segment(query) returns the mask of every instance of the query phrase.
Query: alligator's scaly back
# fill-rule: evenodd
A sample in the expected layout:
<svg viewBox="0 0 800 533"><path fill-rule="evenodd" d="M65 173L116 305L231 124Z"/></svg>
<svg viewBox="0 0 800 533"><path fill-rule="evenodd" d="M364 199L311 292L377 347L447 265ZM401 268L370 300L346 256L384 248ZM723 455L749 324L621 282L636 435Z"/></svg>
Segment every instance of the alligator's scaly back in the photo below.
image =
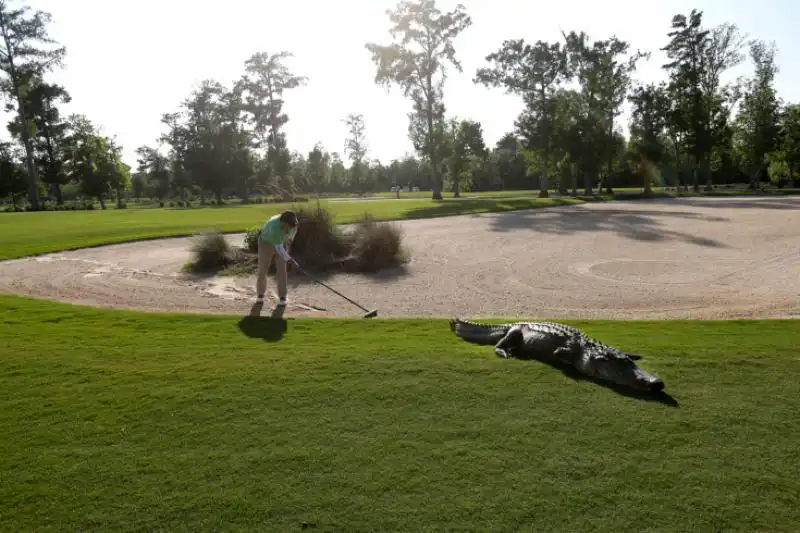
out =
<svg viewBox="0 0 800 533"><path fill-rule="evenodd" d="M502 358L514 357L553 361L570 365L583 374L621 385L626 385L640 390L661 391L664 387L663 381L656 376L638 367L634 361L640 359L639 355L625 352L594 339L578 329L564 324L548 322L517 322L498 325L484 324L455 318L450 320L450 329L459 337L468 342L485 345L495 345L495 352Z"/></svg>
<svg viewBox="0 0 800 533"><path fill-rule="evenodd" d="M500 341L505 335L510 327L509 324L496 325L482 324L456 318L450 319L450 329L457 336L468 342L484 345L493 345Z"/></svg>

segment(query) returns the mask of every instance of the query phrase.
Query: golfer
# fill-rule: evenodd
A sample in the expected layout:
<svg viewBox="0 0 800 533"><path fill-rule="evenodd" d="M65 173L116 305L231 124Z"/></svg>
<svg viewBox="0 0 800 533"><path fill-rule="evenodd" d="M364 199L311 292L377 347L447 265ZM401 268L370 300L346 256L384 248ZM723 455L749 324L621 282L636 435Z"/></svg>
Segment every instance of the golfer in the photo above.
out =
<svg viewBox="0 0 800 533"><path fill-rule="evenodd" d="M262 304L266 288L267 274L271 262L274 256L276 264L276 275L279 299L279 305L285 306L287 302L287 262L298 265L289 255L288 250L295 237L299 223L297 215L292 211L285 211L272 217L265 223L260 232L258 243L257 302Z"/></svg>

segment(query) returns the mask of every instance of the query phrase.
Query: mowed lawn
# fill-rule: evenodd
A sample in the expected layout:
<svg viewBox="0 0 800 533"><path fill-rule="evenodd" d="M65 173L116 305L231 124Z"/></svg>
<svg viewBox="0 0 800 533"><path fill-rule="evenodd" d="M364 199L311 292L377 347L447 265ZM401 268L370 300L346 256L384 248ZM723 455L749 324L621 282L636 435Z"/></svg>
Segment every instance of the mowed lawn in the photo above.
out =
<svg viewBox="0 0 800 533"><path fill-rule="evenodd" d="M571 321L601 339L644 355L641 365L662 377L674 402L649 401L571 377L541 363L498 359L490 348L470 345L453 336L445 320L287 320L153 314L100 310L2 295L0 311L0 532L122 532L187 531L288 532L313 524L319 532L685 532L796 532L800 519L800 384L799 321L619 323Z"/></svg>
<svg viewBox="0 0 800 533"><path fill-rule="evenodd" d="M111 207L105 211L55 211L12 213L0 213L0 260L92 246L161 237L187 235L214 229L230 232L239 232L262 224L271 216L285 209L315 208L316 201L293 204L256 204L186 209L174 208L143 208L118 210ZM510 211L609 199L609 197L592 197L558 198L539 199L534 197L522 198L451 199L435 202L429 199L354 201L321 201L320 204L332 212L337 223L354 222L366 212L381 220L398 220L478 213Z"/></svg>

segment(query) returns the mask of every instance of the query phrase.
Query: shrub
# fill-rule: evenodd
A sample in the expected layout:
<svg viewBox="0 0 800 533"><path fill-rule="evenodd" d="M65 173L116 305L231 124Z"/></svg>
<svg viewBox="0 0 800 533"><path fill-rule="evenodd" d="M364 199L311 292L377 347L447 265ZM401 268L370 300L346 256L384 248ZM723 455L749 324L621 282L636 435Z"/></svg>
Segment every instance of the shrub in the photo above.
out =
<svg viewBox="0 0 800 533"><path fill-rule="evenodd" d="M768 176L773 185L777 185L788 179L790 174L788 164L782 159L775 158L769 163L768 170Z"/></svg>
<svg viewBox="0 0 800 533"><path fill-rule="evenodd" d="M187 265L190 270L197 272L208 272L223 268L231 262L232 258L232 251L224 235L217 231L214 231L201 235L192 248L193 260Z"/></svg>
<svg viewBox="0 0 800 533"><path fill-rule="evenodd" d="M359 271L372 272L385 268L398 265L406 261L406 255L402 247L402 231L393 224L376 222L372 216L365 214L363 218L358 222L353 233L354 240L351 252Z"/></svg>
<svg viewBox="0 0 800 533"><path fill-rule="evenodd" d="M291 247L291 254L300 264L310 267L327 265L348 254L348 246L340 228L336 225L330 212L317 203L316 207L310 208L303 207L296 211L299 221L299 225L296 237Z"/></svg>
<svg viewBox="0 0 800 533"><path fill-rule="evenodd" d="M246 231L244 238L244 248L247 252L252 253L258 253L258 238L262 227L255 227L257 228L252 228Z"/></svg>
<svg viewBox="0 0 800 533"><path fill-rule="evenodd" d="M406 262L408 255L402 246L402 233L394 224L380 223L367 214L355 225L355 229L345 233L335 224L331 213L318 203L315 207L295 209L299 220L299 229L289 252L305 269L344 269L351 272L372 272ZM252 227L245 231L241 248L231 249L223 237L217 233L207 234L194 247L194 260L186 266L188 270L204 271L225 269L225 272L239 274L253 271L257 266L258 239L261 227ZM276 271L274 261L267 270L270 275Z"/></svg>

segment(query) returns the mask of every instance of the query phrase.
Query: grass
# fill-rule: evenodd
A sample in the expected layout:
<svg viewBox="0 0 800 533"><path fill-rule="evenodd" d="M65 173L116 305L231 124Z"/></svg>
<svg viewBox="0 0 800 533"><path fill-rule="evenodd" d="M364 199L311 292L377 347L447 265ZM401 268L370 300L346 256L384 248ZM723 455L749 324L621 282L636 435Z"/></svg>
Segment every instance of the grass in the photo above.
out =
<svg viewBox="0 0 800 533"><path fill-rule="evenodd" d="M604 340L644 355L641 365L663 377L678 407L621 395L597 384L571 379L542 363L498 359L489 347L472 346L452 336L445 320L278 320L230 317L147 314L86 308L0 295L0 530L18 533L68 531L195 531L280 532L301 530L301 523L315 524L318 532L533 532L795 532L800 521L800 461L796 460L800 431L800 360L797 349L800 321L684 322L569 322Z"/></svg>
<svg viewBox="0 0 800 533"><path fill-rule="evenodd" d="M100 245L172 236L183 236L216 229L226 232L242 232L251 227L262 224L272 215L289 208L296 208L310 204L251 204L216 208L180 209L136 209L96 211L55 211L0 214L0 260ZM590 198L565 198L465 199L449 199L438 202L429 200L331 202L321 201L322 205L331 210L338 224L356 222L367 211L377 220L398 220L467 214L509 211L579 203L590 200L604 200L609 198L599 196Z"/></svg>

